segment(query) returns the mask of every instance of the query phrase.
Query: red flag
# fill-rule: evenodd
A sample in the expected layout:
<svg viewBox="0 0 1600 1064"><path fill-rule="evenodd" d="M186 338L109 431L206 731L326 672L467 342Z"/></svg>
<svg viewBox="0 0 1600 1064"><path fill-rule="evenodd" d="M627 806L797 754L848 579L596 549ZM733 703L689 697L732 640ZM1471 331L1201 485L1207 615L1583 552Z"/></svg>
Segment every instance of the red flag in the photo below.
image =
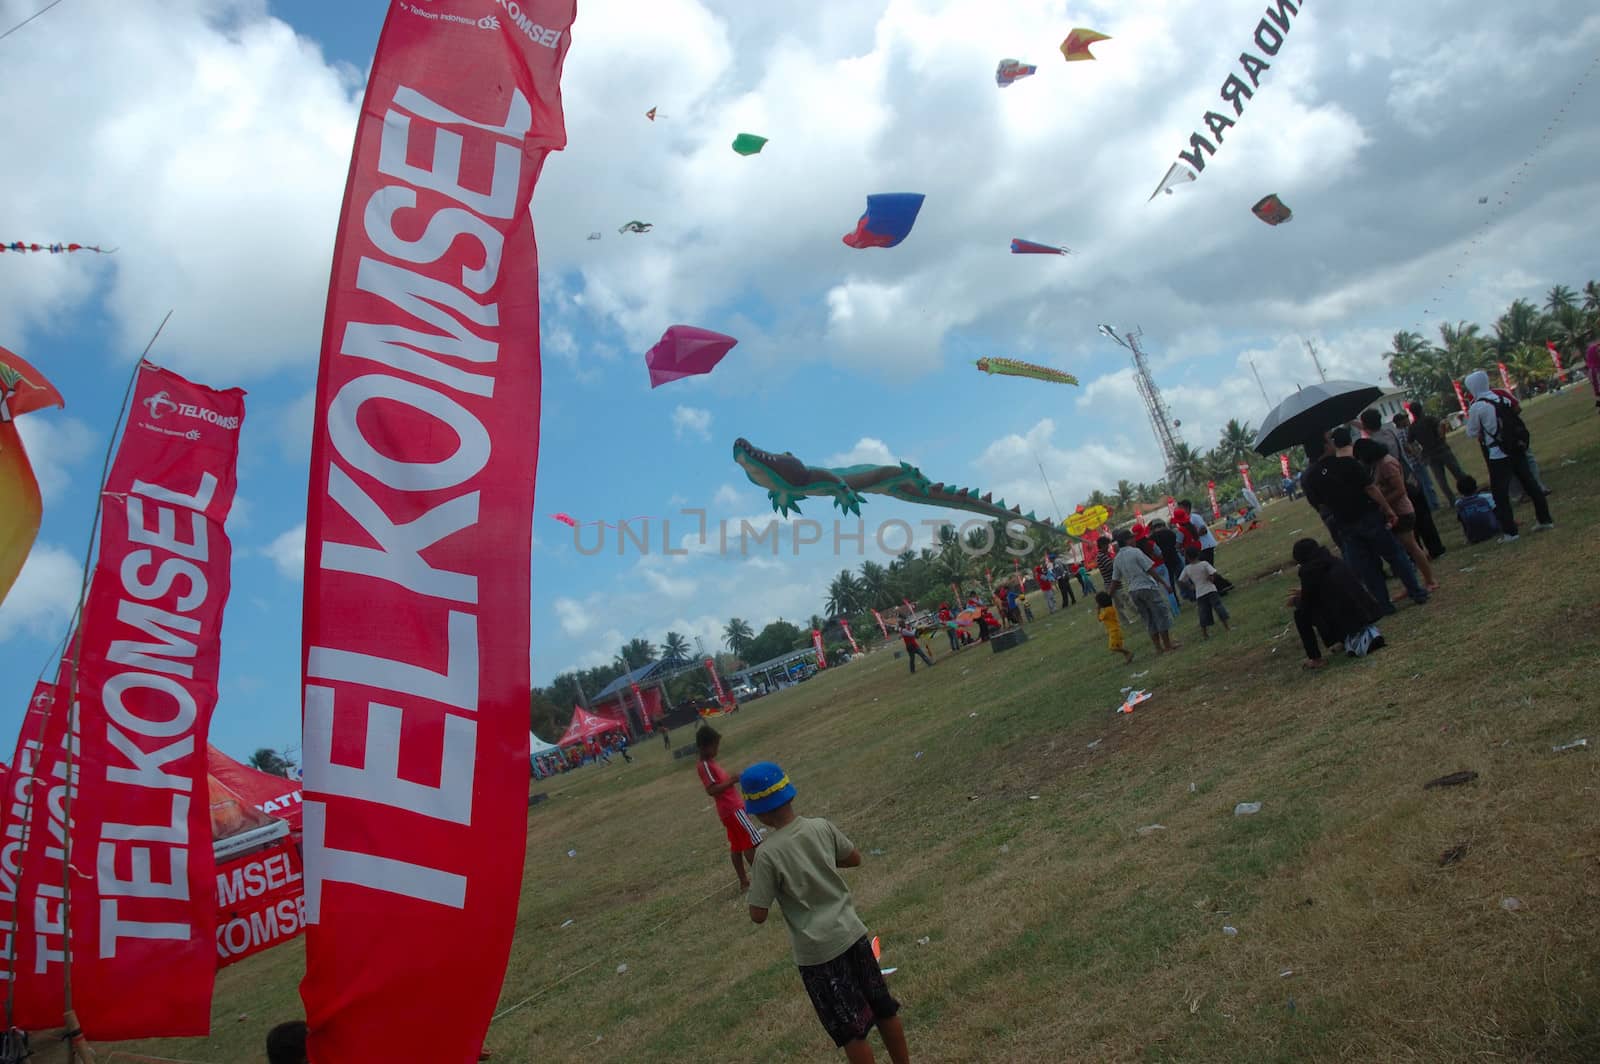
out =
<svg viewBox="0 0 1600 1064"><path fill-rule="evenodd" d="M860 648L853 636L847 620L841 619L840 623L843 631L852 649L852 654L860 654Z"/></svg>
<svg viewBox="0 0 1600 1064"><path fill-rule="evenodd" d="M302 866L298 848L287 839L276 846L217 866L215 874L215 901L218 911L216 933L216 967L225 967L264 950L291 940L304 929L305 908Z"/></svg>
<svg viewBox="0 0 1600 1064"><path fill-rule="evenodd" d="M1506 365L1502 362L1498 362L1497 366L1503 387L1508 391L1512 390L1513 386Z"/></svg>
<svg viewBox="0 0 1600 1064"><path fill-rule="evenodd" d="M1566 378L1566 373L1563 366L1558 346L1552 341L1547 341L1546 346L1553 361L1556 375L1558 379L1564 383Z"/></svg>
<svg viewBox="0 0 1600 1064"><path fill-rule="evenodd" d="M78 747L69 782L64 765L68 713L57 710L47 722L34 823L44 834L24 858L23 907L29 932L19 937L18 1023L29 1028L61 1023L66 906L62 902L63 793L72 784L70 931L75 1009L89 1038L96 1040L203 1035L209 1032L216 916L206 747L210 718L216 703L223 612L230 589L231 548L223 528L235 495L239 429L245 412L242 390L214 391L147 363L139 367L128 423L106 482L98 554L76 646L78 705L73 707ZM71 669L62 670L56 705L66 709ZM129 994L138 985L160 985L160 994Z"/></svg>
<svg viewBox="0 0 1600 1064"><path fill-rule="evenodd" d="M1459 381L1452 380L1452 385L1454 389L1461 411L1464 415L1468 413L1468 405L1461 385Z"/></svg>
<svg viewBox="0 0 1600 1064"><path fill-rule="evenodd" d="M1244 486L1247 490L1254 491L1250 470L1248 463L1238 463L1238 470L1242 478ZM1282 456L1287 461L1286 456Z"/></svg>
<svg viewBox="0 0 1600 1064"><path fill-rule="evenodd" d="M703 662L710 676L716 699L720 707L724 709L733 708L738 702L732 698L726 689L718 672L714 658L708 656Z"/></svg>
<svg viewBox="0 0 1600 1064"><path fill-rule="evenodd" d="M1208 481L1207 486L1209 499L1214 520L1215 519L1220 519L1221 513L1217 498L1215 485L1215 481Z"/></svg>
<svg viewBox="0 0 1600 1064"><path fill-rule="evenodd" d="M1280 465L1283 477L1287 478L1291 477L1290 459L1287 453L1279 453Z"/></svg>
<svg viewBox="0 0 1600 1064"><path fill-rule="evenodd" d="M530 614L528 583L540 401L538 277L529 203L545 156L565 143L559 81L575 12L573 0L433 0L390 5L363 102L333 262L313 429L304 591L304 833L307 970L302 986L313 1062L408 1059L418 1055L417 1029L396 1018L449 1017L428 1025L426 1056L452 1063L476 1060L501 987L518 908L525 832Z"/></svg>
<svg viewBox="0 0 1600 1064"><path fill-rule="evenodd" d="M642 691L638 684L630 679L629 684L640 718L643 731L647 734L653 732L653 725L648 711L646 707Z"/></svg>
<svg viewBox="0 0 1600 1064"><path fill-rule="evenodd" d="M885 621L880 613L876 609L872 609L871 611L875 620L880 628L883 638L887 641L889 637ZM957 592L957 598L959 601L959 592Z"/></svg>
<svg viewBox="0 0 1600 1064"><path fill-rule="evenodd" d="M827 664L822 635L820 630L813 629L811 634L817 662L817 666L819 670L827 668Z"/></svg>

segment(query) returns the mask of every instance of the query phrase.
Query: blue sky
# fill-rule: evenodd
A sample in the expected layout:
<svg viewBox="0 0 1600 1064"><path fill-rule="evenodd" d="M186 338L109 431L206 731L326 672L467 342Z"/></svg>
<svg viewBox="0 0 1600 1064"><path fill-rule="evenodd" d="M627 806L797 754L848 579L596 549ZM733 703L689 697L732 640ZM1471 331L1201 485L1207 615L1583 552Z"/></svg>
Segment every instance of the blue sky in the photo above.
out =
<svg viewBox="0 0 1600 1064"><path fill-rule="evenodd" d="M1600 179L1600 80L1569 98L1600 46L1600 18L1577 0L1440 0L1418 17L1373 0L1308 8L1199 182L1145 203L1251 40L1261 0L1009 4L1005 15L976 0L829 0L796 13L726 0L581 2L564 84L570 146L549 160L534 200L544 311L544 394L532 589L534 681L611 657L621 640L676 630L711 640L729 616L799 619L819 610L828 576L863 559L822 544L760 557L664 556L657 524L651 553L580 555L556 511L588 521L706 509L712 520L764 517L769 506L728 457L736 436L816 462L909 458L934 479L973 485L1049 514L1041 463L1063 508L1116 479L1156 480L1161 461L1121 350L1096 334L1095 324L1141 325L1163 389L1190 442L1210 445L1227 417L1258 421L1266 407L1248 367L1253 359L1275 399L1313 375L1300 337L1316 338L1332 375L1378 379L1391 333L1444 318L1492 319L1511 298L1589 279ZM151 357L208 384L249 389L215 742L234 754L298 744L299 570L310 412L327 272L361 84L386 6L375 0L129 0L112 21L95 5L67 2L2 44L10 164L0 176L8 238L118 245L114 258L0 257L0 341L47 371L69 407L22 421L47 499L43 532L23 578L0 611L0 729L10 735L72 607L100 462L131 361L168 308L176 313ZM674 322L721 330L742 341L713 375L649 390L641 353ZM913 235L897 249L856 251L842 245L870 192L922 191L928 198ZM1078 389L984 377L970 366L982 354L1057 365L1081 377ZM1055 48L1073 24L1109 32L1095 63L1065 65ZM1268 229L1247 208L1270 191L1295 209L1293 223ZM993 65L1007 56L1039 64L1039 75L1000 91ZM1069 258L1010 257L1012 236L1072 246ZM876 499L864 511L871 524L938 514ZM741 159L727 145L741 131L772 138L762 155ZM7 24L35 9L32 0L0 0ZM633 217L656 224L645 237L616 234Z"/></svg>

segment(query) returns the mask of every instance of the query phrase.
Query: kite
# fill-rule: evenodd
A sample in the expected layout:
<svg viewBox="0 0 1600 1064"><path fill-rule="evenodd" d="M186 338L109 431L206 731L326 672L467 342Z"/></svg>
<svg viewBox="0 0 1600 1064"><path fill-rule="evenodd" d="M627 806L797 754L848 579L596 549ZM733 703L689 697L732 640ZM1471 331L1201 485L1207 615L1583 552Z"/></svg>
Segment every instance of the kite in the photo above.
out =
<svg viewBox="0 0 1600 1064"><path fill-rule="evenodd" d="M25 360L0 347L0 601L4 600L19 574L35 540L42 518L42 497L14 419L47 407L63 407L64 403L59 393L49 381Z"/></svg>
<svg viewBox="0 0 1600 1064"><path fill-rule="evenodd" d="M657 117L657 108L654 106L646 112L645 115L647 119L653 122Z"/></svg>
<svg viewBox="0 0 1600 1064"><path fill-rule="evenodd" d="M1004 358L979 358L976 363L977 369L992 375L1000 375L1026 377L1046 382L1075 385L1079 383L1077 378L1071 374L1030 363Z"/></svg>
<svg viewBox="0 0 1600 1064"><path fill-rule="evenodd" d="M1153 693L1148 691L1138 690L1131 692L1116 712L1124 714L1132 714L1135 707L1150 699Z"/></svg>
<svg viewBox="0 0 1600 1064"><path fill-rule="evenodd" d="M755 134L742 133L737 135L732 144L732 150L743 156L749 156L759 153L769 139Z"/></svg>
<svg viewBox="0 0 1600 1064"><path fill-rule="evenodd" d="M1008 58L1000 61L996 68L995 77L997 86L1004 88L1021 79L1034 75L1038 68L1034 65L1024 64L1017 60Z"/></svg>
<svg viewBox="0 0 1600 1064"><path fill-rule="evenodd" d="M844 244L857 249L895 247L909 235L925 198L923 194L905 193L868 195L866 211L859 220L856 229L842 238Z"/></svg>
<svg viewBox="0 0 1600 1064"><path fill-rule="evenodd" d="M683 325L673 325L666 330L659 342L646 353L645 359L652 387L691 376L709 373L738 342L732 337L700 328Z"/></svg>
<svg viewBox="0 0 1600 1064"><path fill-rule="evenodd" d="M573 528L578 527L578 522L568 514L564 513L557 513L553 515L554 519L563 524Z"/></svg>
<svg viewBox="0 0 1600 1064"><path fill-rule="evenodd" d="M871 946L875 961L881 960L881 945L878 937L874 936L871 942ZM884 976L893 974L898 970L897 966L880 970L880 974Z"/></svg>
<svg viewBox="0 0 1600 1064"><path fill-rule="evenodd" d="M46 252L52 254L58 254L86 251L102 254L113 254L117 249L104 250L98 246L73 243L64 244L60 243L44 244L16 241L9 244L0 243L0 253L8 251L19 253L30 252Z"/></svg>
<svg viewBox="0 0 1600 1064"><path fill-rule="evenodd" d="M858 516L865 494L885 495L902 501L968 511L1009 524L1021 522L1054 532L1053 525L1015 507L1007 508L1003 500L995 502L990 494L930 481L920 470L904 462L888 465L857 465L836 468L808 466L789 452L775 454L760 450L741 437L733 445L733 458L754 484L766 489L773 508L787 518L790 512L800 513L799 501L807 497L830 498L841 511Z"/></svg>
<svg viewBox="0 0 1600 1064"><path fill-rule="evenodd" d="M601 232L595 231L597 232L592 232L588 235L587 240L592 241L597 241L603 238Z"/></svg>
<svg viewBox="0 0 1600 1064"><path fill-rule="evenodd" d="M1093 531L1105 525L1111 516L1109 511L1103 504L1086 508L1081 507L1066 521L1065 526L1068 533L1075 537L1081 537L1084 533Z"/></svg>
<svg viewBox="0 0 1600 1064"><path fill-rule="evenodd" d="M1168 171L1156 189L1146 202L1151 201L1158 195L1164 192L1171 195L1175 186L1183 183L1196 181L1197 177L1196 173L1181 164L1173 164Z"/></svg>
<svg viewBox="0 0 1600 1064"><path fill-rule="evenodd" d="M649 223L636 220L633 220L619 227L618 233L632 233L641 234L649 232L653 227L653 223Z"/></svg>
<svg viewBox="0 0 1600 1064"><path fill-rule="evenodd" d="M1292 220L1292 212L1275 193L1262 198L1252 207L1252 211L1257 217L1268 225L1275 226Z"/></svg>
<svg viewBox="0 0 1600 1064"><path fill-rule="evenodd" d="M1072 253L1070 248L1043 244L1014 237L1011 242L1011 254L1045 254L1064 255Z"/></svg>
<svg viewBox="0 0 1600 1064"><path fill-rule="evenodd" d="M1109 36L1090 29L1082 28L1073 28L1059 47L1067 62L1096 60L1090 50L1090 46L1098 42L1111 39Z"/></svg>

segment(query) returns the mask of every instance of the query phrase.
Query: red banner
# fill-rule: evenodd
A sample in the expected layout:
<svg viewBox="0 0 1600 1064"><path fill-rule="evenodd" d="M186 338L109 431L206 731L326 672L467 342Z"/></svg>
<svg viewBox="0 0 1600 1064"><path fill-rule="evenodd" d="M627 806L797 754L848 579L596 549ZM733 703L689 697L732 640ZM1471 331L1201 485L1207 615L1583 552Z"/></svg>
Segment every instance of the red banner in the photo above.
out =
<svg viewBox="0 0 1600 1064"><path fill-rule="evenodd" d="M840 622L841 627L852 649L852 654L860 654L860 648L853 636L847 620L841 619Z"/></svg>
<svg viewBox="0 0 1600 1064"><path fill-rule="evenodd" d="M1221 513L1217 498L1215 483L1214 481L1208 481L1207 485L1209 501L1214 519L1220 519Z"/></svg>
<svg viewBox="0 0 1600 1064"><path fill-rule="evenodd" d="M1553 361L1556 377L1563 383L1565 383L1566 375L1560 355L1559 349L1553 341L1546 341L1546 347Z"/></svg>
<svg viewBox="0 0 1600 1064"><path fill-rule="evenodd" d="M645 704L642 690L636 682L630 680L629 684L639 715L644 733L648 734L653 732L653 724Z"/></svg>
<svg viewBox="0 0 1600 1064"><path fill-rule="evenodd" d="M1286 452L1279 455L1281 469L1283 477L1288 478L1292 476L1291 471L1291 465L1289 456Z"/></svg>
<svg viewBox="0 0 1600 1064"><path fill-rule="evenodd" d="M1502 383L1502 387L1508 391L1512 390L1513 386L1506 365L1502 362L1498 362L1497 366L1500 378Z"/></svg>
<svg viewBox="0 0 1600 1064"><path fill-rule="evenodd" d="M536 251L529 205L545 156L565 143L558 82L574 16L574 0L432 0L391 4L367 82L334 254L313 426L303 627L304 839L308 969L302 986L313 1062L406 1059L417 1054L417 1030L396 1017L449 1016L428 1030L428 1056L447 1062L475 1061L502 985L519 901L525 831L530 622L528 583L541 387Z"/></svg>
<svg viewBox="0 0 1600 1064"><path fill-rule="evenodd" d="M731 697L721 679L714 658L708 657L704 659L704 664L710 676L714 693L719 706L724 709L730 709L737 705L737 701Z"/></svg>
<svg viewBox="0 0 1600 1064"><path fill-rule="evenodd" d="M827 665L826 657L822 635L820 630L813 629L811 634L817 662L817 666L819 670L825 669Z"/></svg>
<svg viewBox="0 0 1600 1064"><path fill-rule="evenodd" d="M19 938L17 1023L30 1028L61 1023L68 908L63 897L62 849L70 849L72 872L70 916L74 1005L87 1036L94 1040L203 1035L209 1031L214 961L213 865L206 741L217 692L223 610L230 590L231 549L223 528L235 495L238 434L245 410L241 390L213 391L147 363L139 368L127 426L104 488L99 548L76 649L79 660L75 733L81 738L69 781L65 768L67 712L53 712L46 726L41 781L34 806L43 844L25 856L22 892L24 933ZM61 843L67 786L73 788L70 847ZM69 681L64 670L56 701L65 709ZM160 985L161 994L129 994L138 985Z"/></svg>
<svg viewBox="0 0 1600 1064"><path fill-rule="evenodd" d="M1452 380L1452 385L1454 389L1461 411L1464 415L1468 413L1468 405L1461 385L1459 381Z"/></svg>
<svg viewBox="0 0 1600 1064"><path fill-rule="evenodd" d="M1238 463L1238 470L1243 480L1244 487L1253 492L1254 488L1251 476L1250 467L1247 463Z"/></svg>
<svg viewBox="0 0 1600 1064"><path fill-rule="evenodd" d="M215 877L215 896L218 913L216 931L216 967L225 967L254 954L293 939L304 929L305 905L301 859L296 846L286 840L275 847L217 866Z"/></svg>
<svg viewBox="0 0 1600 1064"><path fill-rule="evenodd" d="M27 826L32 822L35 786L43 758L46 722L55 705L55 686L41 680L36 686L24 718L6 777L5 788L0 804L0 892L0 985L11 979L20 935L25 925L21 902L21 885L25 847L30 837Z"/></svg>

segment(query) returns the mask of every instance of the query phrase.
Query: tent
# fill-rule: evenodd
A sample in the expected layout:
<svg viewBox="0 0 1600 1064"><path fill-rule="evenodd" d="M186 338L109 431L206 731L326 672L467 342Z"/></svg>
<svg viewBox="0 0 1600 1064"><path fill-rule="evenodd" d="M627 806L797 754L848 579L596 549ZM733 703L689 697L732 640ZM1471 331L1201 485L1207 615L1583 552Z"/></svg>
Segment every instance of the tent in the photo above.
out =
<svg viewBox="0 0 1600 1064"><path fill-rule="evenodd" d="M303 786L299 781L276 776L239 763L209 744L207 750L208 772L234 795L261 812L287 822L292 832L301 832L302 818L301 794Z"/></svg>
<svg viewBox="0 0 1600 1064"><path fill-rule="evenodd" d="M257 809L213 775L208 775L209 796L214 858L220 862L241 853L254 850L288 836L291 831L289 824Z"/></svg>
<svg viewBox="0 0 1600 1064"><path fill-rule="evenodd" d="M560 751L559 746L547 742L530 732L530 757L535 758L548 755L559 755Z"/></svg>
<svg viewBox="0 0 1600 1064"><path fill-rule="evenodd" d="M588 739L614 732L624 732L625 728L621 723L597 716L575 705L571 722L563 735L558 741L558 746L564 747L581 744Z"/></svg>

